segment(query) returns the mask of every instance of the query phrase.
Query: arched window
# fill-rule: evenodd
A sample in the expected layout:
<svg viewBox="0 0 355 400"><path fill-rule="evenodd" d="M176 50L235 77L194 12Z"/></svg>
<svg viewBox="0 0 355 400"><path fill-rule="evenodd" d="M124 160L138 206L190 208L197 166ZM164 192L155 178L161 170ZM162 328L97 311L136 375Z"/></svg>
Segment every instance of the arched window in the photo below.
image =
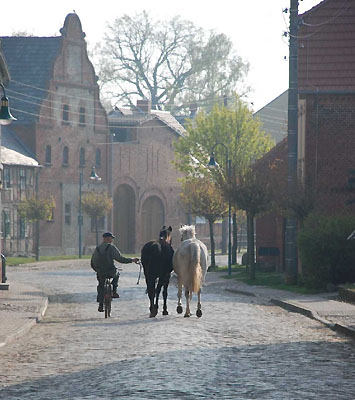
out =
<svg viewBox="0 0 355 400"><path fill-rule="evenodd" d="M100 149L96 149L96 153L95 166L97 167L101 167L101 151Z"/></svg>
<svg viewBox="0 0 355 400"><path fill-rule="evenodd" d="M85 150L84 148L80 148L80 156L79 160L80 164L78 165L82 166L85 166Z"/></svg>
<svg viewBox="0 0 355 400"><path fill-rule="evenodd" d="M66 145L63 149L63 165L68 165L69 163L69 150L67 146Z"/></svg>
<svg viewBox="0 0 355 400"><path fill-rule="evenodd" d="M68 123L69 121L69 105L65 104L64 103L62 110L62 120L64 123Z"/></svg>
<svg viewBox="0 0 355 400"><path fill-rule="evenodd" d="M51 146L49 145L46 146L45 155L45 163L47 164L51 164L52 160L51 159Z"/></svg>

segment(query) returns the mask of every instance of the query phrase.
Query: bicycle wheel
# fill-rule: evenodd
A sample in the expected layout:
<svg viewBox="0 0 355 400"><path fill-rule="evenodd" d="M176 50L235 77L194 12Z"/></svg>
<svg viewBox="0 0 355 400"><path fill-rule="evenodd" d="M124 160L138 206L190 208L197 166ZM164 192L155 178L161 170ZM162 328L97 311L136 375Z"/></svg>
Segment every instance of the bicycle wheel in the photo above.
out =
<svg viewBox="0 0 355 400"><path fill-rule="evenodd" d="M105 292L104 290L105 295L104 300L104 304L105 318L106 318L110 317L111 313L112 292L112 286L109 280L108 279L105 283Z"/></svg>

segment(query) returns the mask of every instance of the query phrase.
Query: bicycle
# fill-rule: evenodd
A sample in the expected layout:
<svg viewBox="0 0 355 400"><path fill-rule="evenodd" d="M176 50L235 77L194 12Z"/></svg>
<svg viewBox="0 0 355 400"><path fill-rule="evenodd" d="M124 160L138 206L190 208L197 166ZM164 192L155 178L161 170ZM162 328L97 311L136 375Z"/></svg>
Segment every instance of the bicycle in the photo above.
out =
<svg viewBox="0 0 355 400"><path fill-rule="evenodd" d="M105 318L107 318L111 316L111 312L112 296L113 293L112 278L106 278L104 284L104 306Z"/></svg>

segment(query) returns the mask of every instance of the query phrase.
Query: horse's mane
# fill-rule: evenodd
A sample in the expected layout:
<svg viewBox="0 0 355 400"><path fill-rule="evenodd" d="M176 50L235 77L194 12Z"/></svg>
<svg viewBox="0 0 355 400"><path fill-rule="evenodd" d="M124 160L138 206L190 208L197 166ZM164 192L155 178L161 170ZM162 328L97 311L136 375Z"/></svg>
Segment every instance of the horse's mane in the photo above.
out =
<svg viewBox="0 0 355 400"><path fill-rule="evenodd" d="M180 227L179 231L182 237L185 233L185 235L187 239L191 238L195 238L196 234L195 227L194 225L183 225L185 226L181 226L181 229Z"/></svg>

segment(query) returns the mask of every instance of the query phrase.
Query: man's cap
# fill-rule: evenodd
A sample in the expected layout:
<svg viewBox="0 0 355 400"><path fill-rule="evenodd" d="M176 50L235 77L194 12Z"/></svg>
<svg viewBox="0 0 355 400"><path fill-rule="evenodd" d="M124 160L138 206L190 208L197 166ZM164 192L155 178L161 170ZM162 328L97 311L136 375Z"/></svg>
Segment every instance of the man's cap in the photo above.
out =
<svg viewBox="0 0 355 400"><path fill-rule="evenodd" d="M110 237L115 238L115 236L110 232L105 232L103 235L104 239L106 237Z"/></svg>

